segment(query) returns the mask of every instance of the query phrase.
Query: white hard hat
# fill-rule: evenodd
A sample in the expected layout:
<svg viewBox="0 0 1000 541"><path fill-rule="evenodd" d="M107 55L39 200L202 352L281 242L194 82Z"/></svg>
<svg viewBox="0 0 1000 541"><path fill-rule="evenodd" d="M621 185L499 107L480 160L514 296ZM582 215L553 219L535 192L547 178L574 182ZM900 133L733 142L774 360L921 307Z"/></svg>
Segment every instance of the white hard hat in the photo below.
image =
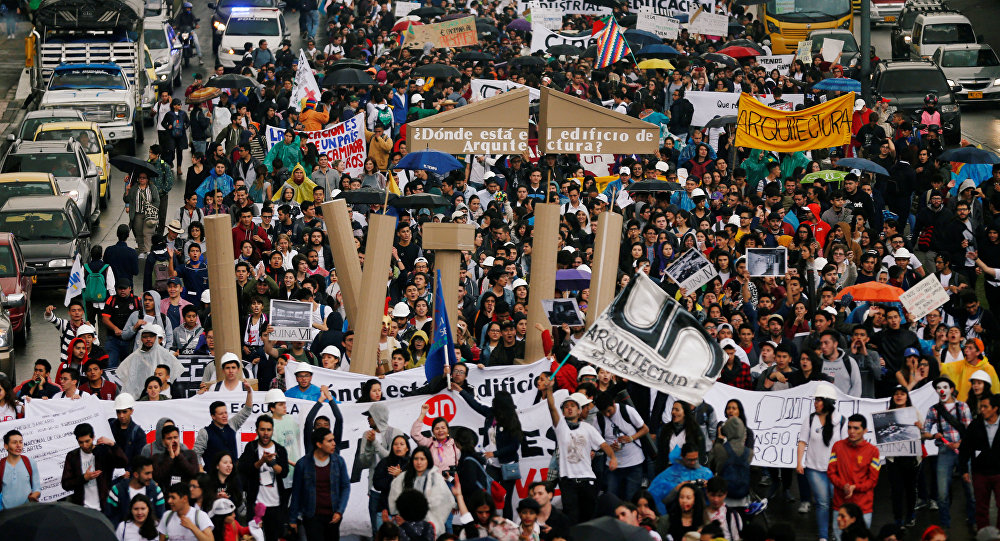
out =
<svg viewBox="0 0 1000 541"><path fill-rule="evenodd" d="M707 195L706 194L703 189L699 188L695 188L691 193L691 198L698 197L704 197Z"/></svg>
<svg viewBox="0 0 1000 541"><path fill-rule="evenodd" d="M893 255L893 259L910 259L911 253L905 248L898 248Z"/></svg>
<svg viewBox="0 0 1000 541"><path fill-rule="evenodd" d="M424 100L420 93L415 93L411 98L411 104L416 104Z"/></svg>
<svg viewBox="0 0 1000 541"><path fill-rule="evenodd" d="M816 388L814 395L814 399L830 399L837 400L837 392L836 388L832 385L828 383L820 383Z"/></svg>
<svg viewBox="0 0 1000 541"><path fill-rule="evenodd" d="M491 267L493 266L495 261L493 256L487 256L484 260L481 265L483 267Z"/></svg>
<svg viewBox="0 0 1000 541"><path fill-rule="evenodd" d="M237 510L235 504L227 498L221 498L216 500L215 500L209 513L209 517L225 517Z"/></svg>
<svg viewBox="0 0 1000 541"><path fill-rule="evenodd" d="M155 323L146 323L141 329L141 334L149 333L153 333L159 338L164 338L164 332L163 328L159 325Z"/></svg>
<svg viewBox="0 0 1000 541"><path fill-rule="evenodd" d="M590 376L597 377L597 371L593 366L587 365L582 368L578 373L578 379L581 379L586 376Z"/></svg>
<svg viewBox="0 0 1000 541"><path fill-rule="evenodd" d="M300 362L295 370L295 374L303 373L307 373L312 374L313 372L312 366L309 364Z"/></svg>
<svg viewBox="0 0 1000 541"><path fill-rule="evenodd" d="M569 395L566 400L575 402L579 407L583 407L593 402L583 394L578 392Z"/></svg>
<svg viewBox="0 0 1000 541"><path fill-rule="evenodd" d="M239 358L236 354L231 352L227 352L222 355L219 366L222 367L229 363L234 362L238 365L242 364Z"/></svg>
<svg viewBox="0 0 1000 541"><path fill-rule="evenodd" d="M135 401L132 395L126 392L124 392L117 395L114 401L114 406L116 411L126 410L129 409L133 409L135 405Z"/></svg>
<svg viewBox="0 0 1000 541"><path fill-rule="evenodd" d="M992 384L992 380L990 376L986 371L982 370L978 370L974 372L970 378L970 382L976 380L982 381L988 384Z"/></svg>
<svg viewBox="0 0 1000 541"><path fill-rule="evenodd" d="M265 398L265 403L270 404L286 402L286 398L285 395L281 389L271 389L266 392Z"/></svg>
<svg viewBox="0 0 1000 541"><path fill-rule="evenodd" d="M522 286L527 287L528 287L528 283L522 278L516 278L512 284L512 289L515 289Z"/></svg>
<svg viewBox="0 0 1000 541"><path fill-rule="evenodd" d="M655 165L655 169L658 171L664 172L664 173L668 172L669 168L669 166L666 162L662 161L658 161Z"/></svg>
<svg viewBox="0 0 1000 541"><path fill-rule="evenodd" d="M341 353L339 349L335 346L329 345L322 350L321 355L331 355L339 359L341 357Z"/></svg>
<svg viewBox="0 0 1000 541"><path fill-rule="evenodd" d="M619 170L619 175L630 175L631 173L630 169L627 167L621 167Z"/></svg>
<svg viewBox="0 0 1000 541"><path fill-rule="evenodd" d="M87 334L92 334L96 336L97 333L95 328L89 324L82 324L78 329L76 333L77 337Z"/></svg>
<svg viewBox="0 0 1000 541"><path fill-rule="evenodd" d="M410 308L406 302L399 302L394 306L392 311L391 316L395 318L400 317L408 317L410 313Z"/></svg>

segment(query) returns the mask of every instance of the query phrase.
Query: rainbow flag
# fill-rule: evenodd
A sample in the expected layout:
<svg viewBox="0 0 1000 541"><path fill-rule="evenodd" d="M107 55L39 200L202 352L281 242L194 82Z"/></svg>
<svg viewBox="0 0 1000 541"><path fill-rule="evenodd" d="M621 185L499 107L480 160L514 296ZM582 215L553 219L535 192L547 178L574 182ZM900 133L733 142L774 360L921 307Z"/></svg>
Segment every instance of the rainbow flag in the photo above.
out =
<svg viewBox="0 0 1000 541"><path fill-rule="evenodd" d="M609 66L631 54L630 49L621 31L620 27L612 15L609 19L603 31L599 34L597 42L596 61L596 68L602 68Z"/></svg>

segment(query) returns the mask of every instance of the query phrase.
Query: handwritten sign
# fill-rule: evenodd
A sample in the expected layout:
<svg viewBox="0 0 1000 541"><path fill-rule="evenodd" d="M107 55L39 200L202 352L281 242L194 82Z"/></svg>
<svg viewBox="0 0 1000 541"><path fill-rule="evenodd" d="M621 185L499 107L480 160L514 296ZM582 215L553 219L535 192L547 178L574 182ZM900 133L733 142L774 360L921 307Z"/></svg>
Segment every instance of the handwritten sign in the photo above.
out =
<svg viewBox="0 0 1000 541"><path fill-rule="evenodd" d="M740 93L697 91L685 92L685 98L689 100L695 109L692 118L692 126L703 126L717 116L737 115ZM804 96L800 94L786 94L781 98L792 105L791 110L796 106L804 103ZM774 107L773 103L773 96L756 95L755 98L770 107Z"/></svg>
<svg viewBox="0 0 1000 541"><path fill-rule="evenodd" d="M650 32L662 38L669 39L676 39L680 29L680 21L676 19L655 12L650 9L644 9L637 14L637 29Z"/></svg>
<svg viewBox="0 0 1000 541"><path fill-rule="evenodd" d="M900 301L912 320L921 319L933 310L947 303L950 299L948 292L943 288L937 275L929 274L929 275L900 295Z"/></svg>
<svg viewBox="0 0 1000 541"><path fill-rule="evenodd" d="M563 12L553 8L543 7L537 3L533 3L531 9L531 21L551 30L557 31L561 29Z"/></svg>
<svg viewBox="0 0 1000 541"><path fill-rule="evenodd" d="M713 36L726 36L728 32L728 18L726 15L714 14L709 12L701 11L693 15L688 25L689 32L692 34L699 34Z"/></svg>
<svg viewBox="0 0 1000 541"><path fill-rule="evenodd" d="M434 47L441 48L457 48L474 46L478 44L478 36L474 17L469 17L418 26L411 25L404 31L403 38L404 47L420 49L427 43L433 43Z"/></svg>
<svg viewBox="0 0 1000 541"><path fill-rule="evenodd" d="M788 54L786 55L775 55L761 56L757 57L758 64L766 69L769 74L771 70L776 69L778 70L780 74L787 74L788 71L796 55Z"/></svg>
<svg viewBox="0 0 1000 541"><path fill-rule="evenodd" d="M323 130L307 132L308 141L315 144L319 153L327 155L331 163L335 160L342 160L346 165L347 172L353 176L358 175L363 171L364 160L367 155L364 133L364 113L360 113L353 118ZM268 126L266 135L267 139L268 149L278 142L282 141L284 129Z"/></svg>
<svg viewBox="0 0 1000 541"><path fill-rule="evenodd" d="M410 12L419 8L420 4L419 2L397 1L395 5L394 14L397 17L402 17L407 16Z"/></svg>
<svg viewBox="0 0 1000 541"><path fill-rule="evenodd" d="M549 48L556 45L565 44L572 45L584 49L590 46L595 41L595 37L588 32L581 34L564 34L552 31L536 22L532 22L532 29L531 52L545 51Z"/></svg>

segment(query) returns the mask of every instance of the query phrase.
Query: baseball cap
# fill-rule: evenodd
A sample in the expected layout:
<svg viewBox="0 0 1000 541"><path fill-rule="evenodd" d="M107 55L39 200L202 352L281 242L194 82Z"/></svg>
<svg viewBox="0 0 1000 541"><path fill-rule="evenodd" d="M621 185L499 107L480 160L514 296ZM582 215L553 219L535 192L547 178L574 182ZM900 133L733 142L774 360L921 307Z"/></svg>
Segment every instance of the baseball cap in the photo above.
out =
<svg viewBox="0 0 1000 541"><path fill-rule="evenodd" d="M428 260L424 257L419 257L414 260L414 263L428 263Z"/></svg>
<svg viewBox="0 0 1000 541"><path fill-rule="evenodd" d="M215 500L209 513L209 517L227 516L235 511L236 507L232 501L226 498L223 498Z"/></svg>
<svg viewBox="0 0 1000 541"><path fill-rule="evenodd" d="M411 98L411 104L416 104L422 101L423 101L423 97L418 93L415 93Z"/></svg>
<svg viewBox="0 0 1000 541"><path fill-rule="evenodd" d="M630 169L627 167L621 167L619 170L619 175L630 175L631 173Z"/></svg>
<svg viewBox="0 0 1000 541"><path fill-rule="evenodd" d="M312 374L313 370L311 366L307 363L300 363L296 369L295 374L303 373L307 373Z"/></svg>
<svg viewBox="0 0 1000 541"><path fill-rule="evenodd" d="M904 358L907 357L914 356L919 357L920 355L919 351L915 348L911 347L905 349L904 354Z"/></svg>

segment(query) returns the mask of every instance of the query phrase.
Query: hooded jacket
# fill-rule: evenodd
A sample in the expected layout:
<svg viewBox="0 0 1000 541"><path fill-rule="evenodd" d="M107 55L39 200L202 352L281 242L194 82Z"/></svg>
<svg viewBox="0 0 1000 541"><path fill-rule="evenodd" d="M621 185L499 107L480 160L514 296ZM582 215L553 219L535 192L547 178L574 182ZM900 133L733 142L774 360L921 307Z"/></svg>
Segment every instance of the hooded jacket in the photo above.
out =
<svg viewBox="0 0 1000 541"><path fill-rule="evenodd" d="M862 392L861 375L861 371L855 360L847 356L844 350L838 347L837 350L837 357L833 359L823 358L823 364L822 373L832 378L835 386L842 392L851 396L861 396Z"/></svg>
<svg viewBox="0 0 1000 541"><path fill-rule="evenodd" d="M302 161L301 140L297 135L290 144L286 144L283 139L274 145L267 154L264 160L264 164L269 172L273 172L273 162L276 157L280 159L285 168L291 167L298 164ZM275 192L280 194L280 191Z"/></svg>
<svg viewBox="0 0 1000 541"><path fill-rule="evenodd" d="M725 440L717 439L714 443L708 458L708 468L715 472L720 472L728 459L728 453L726 452L724 444L728 442L736 456L742 456L745 449L749 449L750 453L748 457L748 462L752 462L754 450L752 446L748 447L746 445L748 438L748 430L742 420L738 417L731 417L721 426L721 432Z"/></svg>
<svg viewBox="0 0 1000 541"><path fill-rule="evenodd" d="M216 189L221 190L224 195L227 195L233 191L234 187L234 181L232 177L227 174L217 175L213 166L208 176L195 191L198 196L198 209L204 209L204 197L208 192Z"/></svg>
<svg viewBox="0 0 1000 541"><path fill-rule="evenodd" d="M948 252L946 229L953 218L953 213L944 205L938 210L933 209L930 203L926 203L928 204L918 212L916 218L915 225L913 229L918 237L927 234L930 238L929 247L931 251L940 252ZM921 243L918 242L918 250L920 249Z"/></svg>
<svg viewBox="0 0 1000 541"><path fill-rule="evenodd" d="M173 421L166 417L158 419L156 425L154 441L146 444L142 448L140 454L151 459L154 454L164 453L166 449L163 443L162 434L163 427L169 422L173 423ZM181 441L179 445L182 451L190 449Z"/></svg>
<svg viewBox="0 0 1000 541"><path fill-rule="evenodd" d="M275 191L271 201L278 201L281 197L282 193L286 187L290 187L293 191L295 201L300 204L305 201L313 201L313 191L318 185L311 181L303 166L296 162L291 172L291 176ZM302 171L304 177L302 184L296 184L294 180L294 174L296 170Z"/></svg>
<svg viewBox="0 0 1000 541"><path fill-rule="evenodd" d="M426 470L423 475L415 478L413 488L423 493L427 500L428 510L425 520L433 524L436 532L445 532L444 523L456 503L450 489L441 474L438 467L432 466ZM406 473L405 472L397 476L392 482L388 499L390 516L399 514L395 502L404 489Z"/></svg>
<svg viewBox="0 0 1000 541"><path fill-rule="evenodd" d="M129 316L125 327L122 328L122 340L134 340L133 349L137 350L141 349L141 333L134 328L139 319L140 315L148 322L150 317L154 319L153 323L161 326L164 330L164 343L168 346L173 345L173 329L168 319L163 313L161 309L161 297L159 293L154 290L149 290L144 293L149 294L153 299L154 304L155 316L151 316L143 311L135 312ZM171 374L175 373L172 369Z"/></svg>
<svg viewBox="0 0 1000 541"><path fill-rule="evenodd" d="M373 488L375 469L379 462L388 457L391 453L392 441L398 436L405 436L405 432L388 424L389 413L388 408L384 403L377 402L372 404L366 413L375 426L376 432L374 441L369 441L362 437L360 441L360 453L358 459L361 465L372 470L368 477L368 485L369 491Z"/></svg>

